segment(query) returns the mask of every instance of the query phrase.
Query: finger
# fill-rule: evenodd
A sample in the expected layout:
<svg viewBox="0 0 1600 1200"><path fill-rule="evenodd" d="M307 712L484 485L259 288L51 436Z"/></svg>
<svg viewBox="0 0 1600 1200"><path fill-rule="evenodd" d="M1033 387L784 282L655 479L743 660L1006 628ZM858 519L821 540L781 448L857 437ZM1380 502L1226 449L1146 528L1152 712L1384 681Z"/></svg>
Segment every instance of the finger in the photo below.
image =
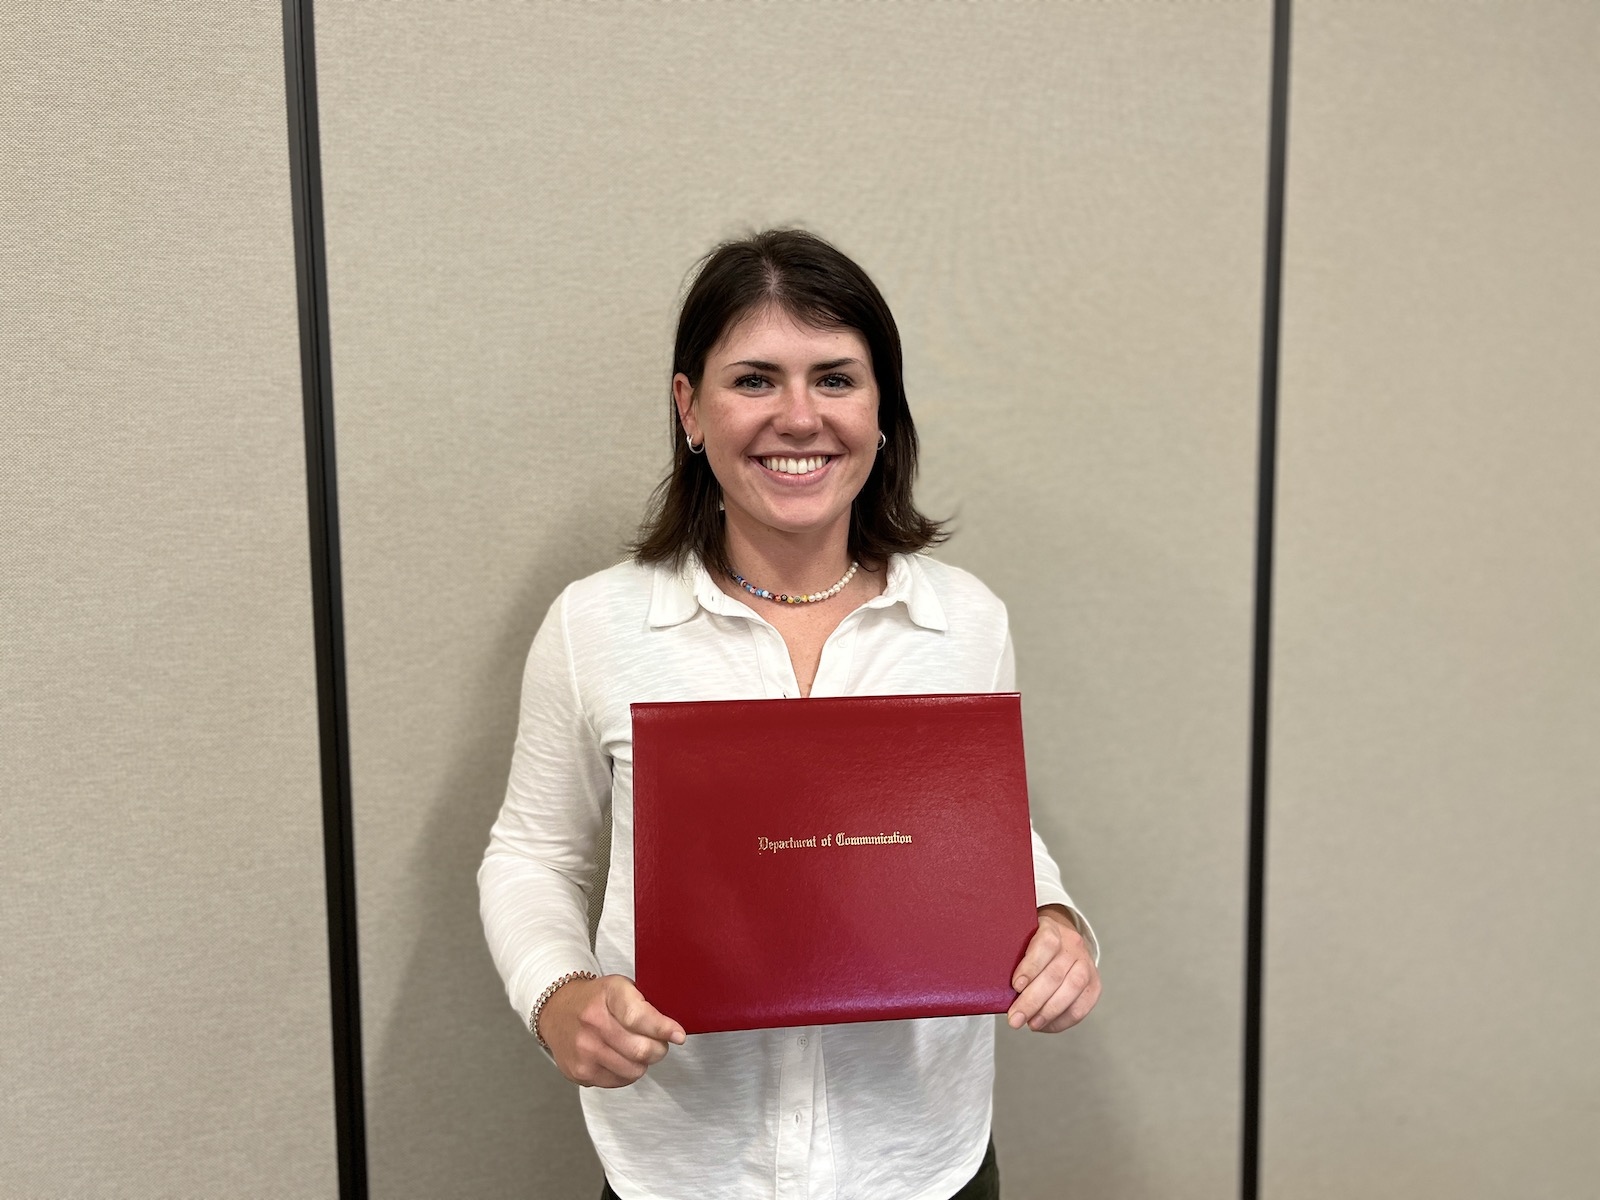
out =
<svg viewBox="0 0 1600 1200"><path fill-rule="evenodd" d="M625 980L626 988L619 988L609 1007L618 1023L628 1031L662 1043L683 1044L687 1035L680 1024L661 1013L651 1005L631 982Z"/></svg>
<svg viewBox="0 0 1600 1200"><path fill-rule="evenodd" d="M1054 957L1061 944L1060 934L1052 923L1042 921L1031 938L1022 958L1013 974L1012 988L1021 994Z"/></svg>
<svg viewBox="0 0 1600 1200"><path fill-rule="evenodd" d="M1071 961L1062 956L1050 960L1027 985L1009 1008L1008 1021L1012 1028L1019 1028L1032 1020L1065 979Z"/></svg>
<svg viewBox="0 0 1600 1200"><path fill-rule="evenodd" d="M1101 984L1097 974L1072 1003L1065 1013L1044 1027L1046 1032L1060 1032L1081 1022L1094 1008L1101 994Z"/></svg>
<svg viewBox="0 0 1600 1200"><path fill-rule="evenodd" d="M647 1067L661 1061L668 1052L668 1042L630 1033L619 1025L615 1029L609 1043L612 1049L627 1060Z"/></svg>
<svg viewBox="0 0 1600 1200"><path fill-rule="evenodd" d="M576 1074L568 1076L572 1081L584 1087L617 1088L626 1086L632 1081L623 1079L604 1069L591 1065Z"/></svg>
<svg viewBox="0 0 1600 1200"><path fill-rule="evenodd" d="M636 1064L627 1064L623 1058L610 1048L592 1031L585 1031L577 1040L574 1047L574 1056L563 1070L569 1079L582 1086L612 1088L625 1086L636 1080L644 1068Z"/></svg>
<svg viewBox="0 0 1600 1200"><path fill-rule="evenodd" d="M602 1046L592 1056L592 1067L598 1075L602 1073L611 1077L612 1082L596 1083L596 1086L615 1087L626 1086L635 1082L645 1074L647 1065L630 1059L611 1046Z"/></svg>
<svg viewBox="0 0 1600 1200"><path fill-rule="evenodd" d="M1051 995L1045 999L1028 1023L1034 1030L1040 1030L1053 1023L1066 1012L1077 1000L1089 983L1090 975L1087 965L1083 960L1073 960L1061 983Z"/></svg>

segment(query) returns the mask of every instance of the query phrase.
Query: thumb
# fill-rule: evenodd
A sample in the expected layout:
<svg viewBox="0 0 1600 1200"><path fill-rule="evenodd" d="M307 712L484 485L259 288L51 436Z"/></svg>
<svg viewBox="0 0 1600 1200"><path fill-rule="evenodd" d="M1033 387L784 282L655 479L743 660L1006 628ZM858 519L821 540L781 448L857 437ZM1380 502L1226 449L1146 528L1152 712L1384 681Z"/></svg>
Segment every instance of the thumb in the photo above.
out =
<svg viewBox="0 0 1600 1200"><path fill-rule="evenodd" d="M620 984L608 1000L608 1006L618 1023L631 1032L660 1041L681 1045L686 1041L686 1032L680 1024L660 1012L646 999L631 980L619 976Z"/></svg>
<svg viewBox="0 0 1600 1200"><path fill-rule="evenodd" d="M1046 943L1043 928L1035 931L1021 960L1012 974L1012 988L1020 993L1049 962L1054 952Z"/></svg>

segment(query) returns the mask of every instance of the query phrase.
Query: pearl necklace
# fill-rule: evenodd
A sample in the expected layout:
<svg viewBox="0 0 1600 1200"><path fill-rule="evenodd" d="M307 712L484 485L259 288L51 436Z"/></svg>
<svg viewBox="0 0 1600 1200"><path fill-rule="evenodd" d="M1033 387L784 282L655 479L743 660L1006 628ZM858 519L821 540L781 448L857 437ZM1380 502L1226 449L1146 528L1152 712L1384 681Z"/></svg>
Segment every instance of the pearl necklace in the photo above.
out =
<svg viewBox="0 0 1600 1200"><path fill-rule="evenodd" d="M848 570L838 582L826 590L805 595L791 595L772 592L766 589L756 587L735 571L730 568L729 573L742 588L753 595L779 603L794 604L806 604L826 601L840 592L850 581L858 569L859 563L853 560Z"/></svg>

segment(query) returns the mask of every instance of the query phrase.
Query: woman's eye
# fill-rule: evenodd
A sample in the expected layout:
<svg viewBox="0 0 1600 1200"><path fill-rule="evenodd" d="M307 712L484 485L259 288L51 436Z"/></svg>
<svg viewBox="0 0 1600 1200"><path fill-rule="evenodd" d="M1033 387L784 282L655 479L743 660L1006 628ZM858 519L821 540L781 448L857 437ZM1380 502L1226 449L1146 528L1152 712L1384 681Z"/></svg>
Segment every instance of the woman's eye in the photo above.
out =
<svg viewBox="0 0 1600 1200"><path fill-rule="evenodd" d="M834 373L823 377L818 381L820 386L832 390L845 389L853 386L853 380L845 375Z"/></svg>
<svg viewBox="0 0 1600 1200"><path fill-rule="evenodd" d="M740 389L758 389L767 386L768 381L762 376L753 374L740 377L735 381L734 386Z"/></svg>

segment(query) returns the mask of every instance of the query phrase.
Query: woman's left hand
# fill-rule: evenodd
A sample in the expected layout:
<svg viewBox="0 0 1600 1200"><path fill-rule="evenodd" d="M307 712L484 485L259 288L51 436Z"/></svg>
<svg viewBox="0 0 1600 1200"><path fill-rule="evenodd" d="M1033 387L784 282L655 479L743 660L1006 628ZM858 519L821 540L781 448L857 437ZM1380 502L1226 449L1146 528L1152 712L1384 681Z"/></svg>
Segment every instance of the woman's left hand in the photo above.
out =
<svg viewBox="0 0 1600 1200"><path fill-rule="evenodd" d="M1096 1004L1101 990L1100 975L1078 929L1061 906L1051 905L1039 909L1039 926L1013 976L1013 987L1020 993L1009 1009L1008 1022L1013 1029L1027 1025L1035 1031L1058 1033L1080 1022Z"/></svg>

